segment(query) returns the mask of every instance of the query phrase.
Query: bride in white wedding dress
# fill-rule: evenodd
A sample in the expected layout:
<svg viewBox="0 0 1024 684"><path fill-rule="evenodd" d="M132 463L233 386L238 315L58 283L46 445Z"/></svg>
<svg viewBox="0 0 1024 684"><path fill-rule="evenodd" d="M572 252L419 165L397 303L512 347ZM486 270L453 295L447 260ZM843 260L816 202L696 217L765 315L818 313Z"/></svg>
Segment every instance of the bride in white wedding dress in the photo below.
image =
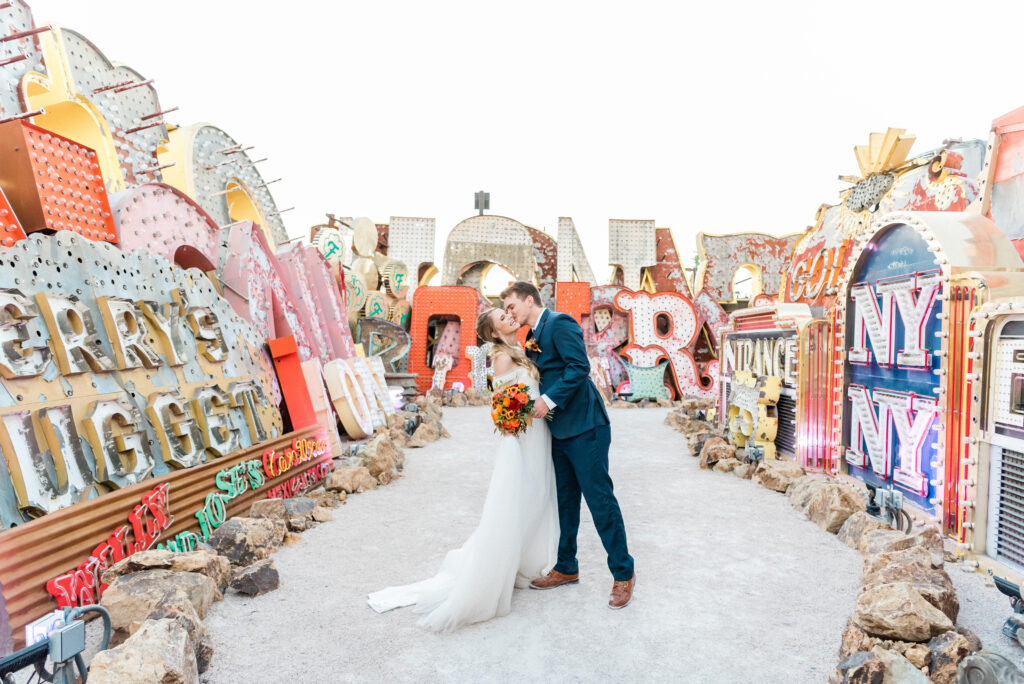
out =
<svg viewBox="0 0 1024 684"><path fill-rule="evenodd" d="M537 420L520 436L494 436L494 469L478 525L462 547L448 552L436 576L413 584L385 589L369 595L369 604L377 613L412 604L415 612L424 614L418 624L434 631L451 631L461 626L509 614L514 587L525 588L530 580L545 575L555 565L559 532L555 483L551 452L551 437L545 420ZM518 326L512 317L499 309L492 309L478 318L477 331L482 340L493 341L494 391L515 382L526 383L531 400L539 395L539 374L516 341L515 333ZM489 445L482 444L481 452L492 452Z"/></svg>

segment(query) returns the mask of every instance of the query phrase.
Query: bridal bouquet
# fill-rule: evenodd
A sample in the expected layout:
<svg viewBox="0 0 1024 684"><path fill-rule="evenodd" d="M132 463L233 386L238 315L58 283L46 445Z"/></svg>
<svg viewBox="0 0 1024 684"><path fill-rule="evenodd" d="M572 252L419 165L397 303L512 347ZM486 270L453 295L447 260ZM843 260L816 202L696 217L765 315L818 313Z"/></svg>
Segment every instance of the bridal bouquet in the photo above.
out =
<svg viewBox="0 0 1024 684"><path fill-rule="evenodd" d="M531 423L534 405L534 400L529 398L526 383L515 383L506 386L492 395L492 409L491 416L495 426L495 430L498 434L515 436L525 431Z"/></svg>

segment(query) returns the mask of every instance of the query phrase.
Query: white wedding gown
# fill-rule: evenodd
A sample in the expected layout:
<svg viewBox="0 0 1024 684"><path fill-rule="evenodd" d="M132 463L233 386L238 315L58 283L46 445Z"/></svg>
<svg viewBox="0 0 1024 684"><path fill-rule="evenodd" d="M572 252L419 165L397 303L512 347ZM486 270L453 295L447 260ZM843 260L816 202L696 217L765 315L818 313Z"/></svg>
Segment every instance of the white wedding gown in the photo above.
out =
<svg viewBox="0 0 1024 684"><path fill-rule="evenodd" d="M403 606L415 605L414 611L425 615L418 621L421 626L437 631L451 631L461 626L509 614L513 587L526 587L530 580L545 574L555 565L559 532L550 432L545 420L536 421L519 437L496 436L494 469L478 526L461 548L448 552L437 575L418 583L384 589L369 595L369 605L379 613ZM527 383L531 397L538 396L538 385L524 368L517 369L495 379L496 389L515 382Z"/></svg>

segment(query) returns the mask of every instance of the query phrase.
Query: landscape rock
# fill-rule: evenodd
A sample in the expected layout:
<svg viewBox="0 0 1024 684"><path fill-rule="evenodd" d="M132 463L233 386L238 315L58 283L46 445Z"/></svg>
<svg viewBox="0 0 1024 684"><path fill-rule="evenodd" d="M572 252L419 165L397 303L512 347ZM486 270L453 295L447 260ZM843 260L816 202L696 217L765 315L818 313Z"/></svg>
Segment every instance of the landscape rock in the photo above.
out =
<svg viewBox="0 0 1024 684"><path fill-rule="evenodd" d="M312 513L316 505L316 501L312 498L303 496L288 498L283 500L288 518L303 517L307 519L312 519Z"/></svg>
<svg viewBox="0 0 1024 684"><path fill-rule="evenodd" d="M711 431L711 426L704 422L685 416L677 416L674 423L676 428L685 435L694 435Z"/></svg>
<svg viewBox="0 0 1024 684"><path fill-rule="evenodd" d="M937 526L929 525L914 531L908 535L896 530L888 529L875 530L865 533L862 537L860 547L861 553L868 555L908 549L915 546L919 546L937 554L943 554L942 536Z"/></svg>
<svg viewBox="0 0 1024 684"><path fill-rule="evenodd" d="M425 397L421 396L416 398L415 403L418 408L421 415L421 419L426 422L440 421L443 415L443 411L440 403L435 397Z"/></svg>
<svg viewBox="0 0 1024 684"><path fill-rule="evenodd" d="M180 572L164 569L154 569L135 572L117 577L108 585L102 596L100 603L110 614L112 634L111 643L118 644L138 629L169 594L179 591L185 595L201 619L204 618L218 591L214 581L205 575L192 572Z"/></svg>
<svg viewBox="0 0 1024 684"><path fill-rule="evenodd" d="M717 400L712 398L685 398L681 400L680 407L689 415L695 415L700 411L706 411L714 409L717 405Z"/></svg>
<svg viewBox="0 0 1024 684"><path fill-rule="evenodd" d="M709 447L710 439L704 445L701 452L701 468L711 468L718 462L722 460L735 458L736 448L733 444L715 444Z"/></svg>
<svg viewBox="0 0 1024 684"><path fill-rule="evenodd" d="M944 554L944 539L941 531L937 525L927 525L911 533L909 537L911 541L910 546L919 546L923 547L933 554Z"/></svg>
<svg viewBox="0 0 1024 684"><path fill-rule="evenodd" d="M883 684L929 684L929 678L911 661L905 655L876 645L871 652L883 660L886 670L886 675L883 679ZM923 644L907 648L907 652L917 655L912 649L924 648Z"/></svg>
<svg viewBox="0 0 1024 684"><path fill-rule="evenodd" d="M309 494L309 496L315 503L316 507L321 507L331 509L337 507L338 503L339 503L335 492L330 492L324 489L319 489Z"/></svg>
<svg viewBox="0 0 1024 684"><path fill-rule="evenodd" d="M307 530L315 524L313 521L313 511L316 507L316 500L309 497L296 497L285 500L285 508L288 518L285 520L288 524L288 529L294 532L299 532Z"/></svg>
<svg viewBox="0 0 1024 684"><path fill-rule="evenodd" d="M153 549L135 553L110 567L102 575L102 581L106 584L110 584L118 577L133 573L147 570L162 569L180 572L192 572L204 575L213 580L217 588L221 589L226 586L230 576L230 561L212 550L201 549L189 552L175 552L164 550Z"/></svg>
<svg viewBox="0 0 1024 684"><path fill-rule="evenodd" d="M755 466L749 463L742 463L735 467L731 472L735 475L744 479L751 479Z"/></svg>
<svg viewBox="0 0 1024 684"><path fill-rule="evenodd" d="M690 455L695 457L699 456L702 449L706 441L712 438L723 439L721 434L702 423L702 428L698 431L686 435L687 446L689 450Z"/></svg>
<svg viewBox="0 0 1024 684"><path fill-rule="evenodd" d="M380 486L385 486L391 483L394 477L390 471L385 471L380 473L377 477L377 484Z"/></svg>
<svg viewBox="0 0 1024 684"><path fill-rule="evenodd" d="M703 469L711 469L720 458L731 457L735 452L735 447L730 446L727 441L720 437L712 436L704 440L699 453L700 459L699 467ZM728 447L732 448L732 454L728 454Z"/></svg>
<svg viewBox="0 0 1024 684"><path fill-rule="evenodd" d="M979 637L971 630L963 626L957 626L955 631L965 637L968 643L971 653L983 650L983 644Z"/></svg>
<svg viewBox="0 0 1024 684"><path fill-rule="evenodd" d="M742 463L738 459L732 458L726 458L715 463L713 470L721 472L730 472Z"/></svg>
<svg viewBox="0 0 1024 684"><path fill-rule="evenodd" d="M814 475L806 475L795 480L786 491L786 495L792 507L802 514L806 515L808 506L812 497L815 493L829 484L828 480Z"/></svg>
<svg viewBox="0 0 1024 684"><path fill-rule="evenodd" d="M390 428L388 432L390 438L393 445L399 448L408 446L410 436L403 428Z"/></svg>
<svg viewBox="0 0 1024 684"><path fill-rule="evenodd" d="M883 661L871 651L860 651L852 654L842 659L829 679L829 684L881 684L885 676L885 667Z"/></svg>
<svg viewBox="0 0 1024 684"><path fill-rule="evenodd" d="M404 430L404 428L406 421L411 419L415 421L418 420L417 414L408 411L402 410L387 415L387 427L391 430L395 429Z"/></svg>
<svg viewBox="0 0 1024 684"><path fill-rule="evenodd" d="M913 642L921 642L953 629L953 623L945 614L926 600L910 582L897 582L888 584L874 585L863 587L857 598L854 615L854 620L861 629L873 636Z"/></svg>
<svg viewBox="0 0 1024 684"><path fill-rule="evenodd" d="M850 547L859 550L862 538L867 532L877 530L893 530L887 523L863 511L859 511L854 513L845 521L837 534L838 539Z"/></svg>
<svg viewBox="0 0 1024 684"><path fill-rule="evenodd" d="M927 666L930 661L930 652L926 644L921 643L882 639L869 635L857 626L852 619L848 619L847 627L843 634L839 655L840 661L855 653L863 651L869 651L877 647L898 653L904 657L919 669Z"/></svg>
<svg viewBox="0 0 1024 684"><path fill-rule="evenodd" d="M940 558L937 568L935 564L935 556L923 547L917 546L905 550L888 552L867 557L864 562L862 573L862 581L864 585L885 584L897 582L910 582L926 600L947 615L951 621L955 624L959 611L959 602L952 582L944 569Z"/></svg>
<svg viewBox="0 0 1024 684"><path fill-rule="evenodd" d="M359 455L362 460L362 465L367 468L372 477L376 478L383 472L395 473L399 468L399 461L404 465L404 456L399 448L395 446L388 434L382 432L369 441L361 451Z"/></svg>
<svg viewBox="0 0 1024 684"><path fill-rule="evenodd" d="M376 480L365 467L357 466L338 467L330 476L325 486L330 491L342 491L348 494L353 493L358 493L375 489L377 485Z"/></svg>
<svg viewBox="0 0 1024 684"><path fill-rule="evenodd" d="M847 628L843 633L840 647L839 656L840 661L853 654L863 651L870 651L873 647L881 642L881 639L869 635L861 629L852 619L848 618Z"/></svg>
<svg viewBox="0 0 1024 684"><path fill-rule="evenodd" d="M88 681L93 684L197 684L199 680L197 660L188 632L175 619L161 619L146 622L120 646L97 653L90 662Z"/></svg>
<svg viewBox="0 0 1024 684"><path fill-rule="evenodd" d="M914 667L919 669L928 667L931 657L930 651L926 644L909 644L901 653Z"/></svg>
<svg viewBox="0 0 1024 684"><path fill-rule="evenodd" d="M176 621L188 634L195 654L198 672L203 674L208 668L214 652L213 640L195 609L185 593L176 589L165 596L157 605L152 613L148 616L148 620L171 619Z"/></svg>
<svg viewBox="0 0 1024 684"><path fill-rule="evenodd" d="M898 653L876 646L870 651L863 651L852 654L841 661L829 680L829 684L928 684L929 679L906 658Z"/></svg>
<svg viewBox="0 0 1024 684"><path fill-rule="evenodd" d="M836 483L828 483L823 487L819 488L811 494L806 511L808 518L822 529L830 533L837 533L844 523L853 513L865 511L865 503L850 487Z"/></svg>
<svg viewBox="0 0 1024 684"><path fill-rule="evenodd" d="M953 684L957 678L957 670L960 662L971 653L970 645L966 637L954 631L947 631L931 639L927 644L931 655L929 674L933 682L937 682L941 684Z"/></svg>
<svg viewBox="0 0 1024 684"><path fill-rule="evenodd" d="M312 513L312 518L317 522L327 522L333 520L333 514L329 508L322 506L316 506Z"/></svg>
<svg viewBox="0 0 1024 684"><path fill-rule="evenodd" d="M465 391L465 395L468 401L471 406L475 406L490 405L490 398L481 393L474 388L471 387Z"/></svg>
<svg viewBox="0 0 1024 684"><path fill-rule="evenodd" d="M267 557L279 548L283 541L287 528L283 521L260 518L236 517L227 520L210 535L208 542L220 555L227 557L233 565L245 566Z"/></svg>
<svg viewBox="0 0 1024 684"><path fill-rule="evenodd" d="M412 448L417 448L422 447L439 439L441 435L439 429L433 423L423 422L416 430L412 437L408 440L407 445Z"/></svg>
<svg viewBox="0 0 1024 684"><path fill-rule="evenodd" d="M907 534L889 527L867 530L862 534L858 551L867 556L908 548L906 542Z"/></svg>
<svg viewBox="0 0 1024 684"><path fill-rule="evenodd" d="M283 545L290 546L301 543L303 540L300 534L292 532L287 532L283 541Z"/></svg>
<svg viewBox="0 0 1024 684"><path fill-rule="evenodd" d="M794 462L781 460L771 459L760 461L753 474L752 480L769 489L784 493L793 482L805 475L804 469Z"/></svg>
<svg viewBox="0 0 1024 684"><path fill-rule="evenodd" d="M258 500L252 503L249 513L249 517L254 518L263 518L283 520L287 520L288 514L283 498L268 498Z"/></svg>
<svg viewBox="0 0 1024 684"><path fill-rule="evenodd" d="M258 596L277 589L280 584L279 574L270 558L240 569L230 582L230 587L240 593L250 596Z"/></svg>

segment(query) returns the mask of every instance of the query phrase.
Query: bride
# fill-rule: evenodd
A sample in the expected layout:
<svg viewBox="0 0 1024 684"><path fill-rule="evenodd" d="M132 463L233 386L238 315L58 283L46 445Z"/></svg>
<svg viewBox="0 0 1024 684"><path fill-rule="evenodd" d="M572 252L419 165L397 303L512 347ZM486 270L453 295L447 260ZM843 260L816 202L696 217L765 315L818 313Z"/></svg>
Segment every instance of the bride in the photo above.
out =
<svg viewBox="0 0 1024 684"><path fill-rule="evenodd" d="M461 548L448 552L436 576L414 584L387 588L369 595L369 605L378 612L415 604L414 612L424 614L418 624L434 631L451 631L461 626L509 614L514 587L525 588L532 579L545 575L555 564L559 532L550 432L545 420L537 420L520 436L496 436L494 469L478 526ZM539 395L539 373L517 342L515 335L518 326L513 317L500 309L491 309L478 317L477 330L480 339L495 343L490 353L493 362L495 391L510 383L522 382L528 386L531 400Z"/></svg>

